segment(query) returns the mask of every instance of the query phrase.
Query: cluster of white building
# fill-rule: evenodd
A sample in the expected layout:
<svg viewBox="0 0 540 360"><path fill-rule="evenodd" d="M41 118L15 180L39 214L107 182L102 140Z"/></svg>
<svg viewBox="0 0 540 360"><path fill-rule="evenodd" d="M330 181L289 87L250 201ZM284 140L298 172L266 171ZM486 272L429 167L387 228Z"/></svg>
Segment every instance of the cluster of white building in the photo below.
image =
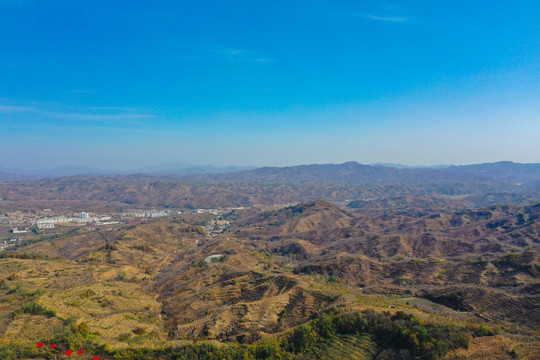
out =
<svg viewBox="0 0 540 360"><path fill-rule="evenodd" d="M207 213L211 214L216 215L228 212L234 210L241 210L245 208L243 207L228 207L230 208L218 209L205 209L201 208L194 211L195 212L199 214Z"/></svg>
<svg viewBox="0 0 540 360"><path fill-rule="evenodd" d="M46 218L38 219L36 222L36 226L40 229L49 229L54 228L54 224L69 223L96 223L109 220L111 219L111 216L90 216L90 214L85 212L81 212L78 217L70 217L62 216Z"/></svg>
<svg viewBox="0 0 540 360"><path fill-rule="evenodd" d="M13 233L27 233L31 231L31 230L27 228L23 229L19 229L18 227L13 227L10 231Z"/></svg>
<svg viewBox="0 0 540 360"><path fill-rule="evenodd" d="M167 210L149 210L151 211L142 212L133 214L134 217L143 217L154 218L159 217L168 216L170 212Z"/></svg>
<svg viewBox="0 0 540 360"><path fill-rule="evenodd" d="M31 220L31 224L36 226L39 230L48 229L53 229L58 224L72 223L79 224L86 224L105 225L118 223L118 221L111 221L112 217L108 215L102 216L93 216L87 212L81 212L76 217L64 216L48 217L35 220ZM169 210L154 210L144 210L140 212L126 214L121 217L137 217L156 218L171 215ZM31 231L28 228L24 229L14 227L9 230L13 233L23 233Z"/></svg>

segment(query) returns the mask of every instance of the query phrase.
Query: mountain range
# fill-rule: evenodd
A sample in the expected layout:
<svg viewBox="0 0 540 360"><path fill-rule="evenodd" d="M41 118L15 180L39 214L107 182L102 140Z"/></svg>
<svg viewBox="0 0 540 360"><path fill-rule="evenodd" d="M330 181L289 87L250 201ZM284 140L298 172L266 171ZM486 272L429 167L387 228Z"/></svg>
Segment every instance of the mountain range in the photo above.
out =
<svg viewBox="0 0 540 360"><path fill-rule="evenodd" d="M343 202L357 201L350 207L375 209L382 206L386 209L395 209L396 201L409 211L426 207L425 200L437 209L448 208L456 209L478 207L501 203L520 205L540 201L540 164L523 164L503 162L451 167L440 169L399 169L388 167L363 165L353 161L341 164L307 165L287 167L267 167L223 173L187 174L149 174L141 173L129 175L80 175L41 179L33 181L20 181L12 176L0 183L0 199L8 201L64 200L71 201L99 202L179 208L201 208L288 204L310 201L320 198L330 201ZM376 199L375 207L362 202Z"/></svg>
<svg viewBox="0 0 540 360"><path fill-rule="evenodd" d="M0 181L35 180L45 178L51 178L80 175L100 176L109 175L129 175L142 174L165 175L192 175L188 179L206 179L232 181L250 181L308 183L340 183L355 184L370 183L375 181L383 183L401 183L472 181L490 181L510 183L515 182L519 185L540 179L540 164L524 164L507 161L459 166L449 165L423 166L413 167L400 164L387 164L379 163L367 165L352 161L340 164L315 164L280 167L228 166L219 167L208 165L195 165L183 163L166 163L129 170L111 170L82 166L67 166L55 168L30 170L0 167Z"/></svg>
<svg viewBox="0 0 540 360"><path fill-rule="evenodd" d="M80 175L91 175L95 176L106 175L152 174L194 174L217 173L224 173L237 171L254 169L256 167L250 166L226 166L220 167L208 165L197 165L182 163L162 163L157 165L143 167L131 170L115 170L105 169L83 166L67 166L52 168L43 168L30 170L26 169L0 167L0 181L15 181L34 180L46 178Z"/></svg>
<svg viewBox="0 0 540 360"><path fill-rule="evenodd" d="M278 182L283 183L336 184L347 184L354 185L374 183L388 185L392 184L407 185L438 183L467 182L486 182L503 183L516 185L529 184L540 181L540 164L521 164L508 161L460 166L452 166L444 168L399 168L376 165L365 165L353 161L340 164L318 164L283 167L266 167L223 174L194 175L186 179L208 179L228 181L254 181L268 183Z"/></svg>

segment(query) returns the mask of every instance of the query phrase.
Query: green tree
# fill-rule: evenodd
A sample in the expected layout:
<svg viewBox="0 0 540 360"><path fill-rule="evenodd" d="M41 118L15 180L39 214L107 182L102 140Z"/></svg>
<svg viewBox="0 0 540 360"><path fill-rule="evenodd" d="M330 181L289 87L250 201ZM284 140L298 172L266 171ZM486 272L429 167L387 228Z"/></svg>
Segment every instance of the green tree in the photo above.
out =
<svg viewBox="0 0 540 360"><path fill-rule="evenodd" d="M310 325L305 324L300 326L295 330L291 339L291 342L293 349L296 353L303 352L307 350L315 344L316 338L315 333Z"/></svg>

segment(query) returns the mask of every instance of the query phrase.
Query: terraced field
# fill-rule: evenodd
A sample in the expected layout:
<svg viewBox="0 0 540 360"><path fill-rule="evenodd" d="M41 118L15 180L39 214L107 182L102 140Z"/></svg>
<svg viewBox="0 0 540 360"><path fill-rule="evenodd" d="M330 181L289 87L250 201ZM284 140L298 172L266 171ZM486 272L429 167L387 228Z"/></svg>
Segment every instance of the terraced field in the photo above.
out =
<svg viewBox="0 0 540 360"><path fill-rule="evenodd" d="M313 348L313 359L317 359L340 360L344 359L357 360L371 360L376 352L376 346L369 338L365 337L344 336L340 336L314 350Z"/></svg>

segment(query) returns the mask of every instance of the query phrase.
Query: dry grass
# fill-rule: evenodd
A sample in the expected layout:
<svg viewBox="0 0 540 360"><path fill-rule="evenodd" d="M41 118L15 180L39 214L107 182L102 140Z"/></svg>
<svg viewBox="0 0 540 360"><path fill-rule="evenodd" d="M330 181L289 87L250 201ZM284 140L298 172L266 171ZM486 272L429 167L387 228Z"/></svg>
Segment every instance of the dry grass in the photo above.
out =
<svg viewBox="0 0 540 360"><path fill-rule="evenodd" d="M501 360L524 359L540 359L540 343L538 340L531 342L517 341L505 336L499 335L496 336L476 338L471 341L470 349L460 349L449 353L443 358L446 360Z"/></svg>
<svg viewBox="0 0 540 360"><path fill-rule="evenodd" d="M63 324L62 320L55 318L48 318L44 316L24 314L16 317L13 321L10 322L3 333L2 340L9 342L20 343L36 343L45 338L50 337L53 332L62 328Z"/></svg>
<svg viewBox="0 0 540 360"><path fill-rule="evenodd" d="M127 279L142 277L141 270L130 266L90 266L65 260L59 261L26 260L14 259L1 259L0 264L1 273L5 277L17 270L17 278L13 281L6 281L9 288L20 287L19 294L6 295L0 305L0 339L9 342L33 342L37 339L50 336L55 328L61 327L62 319L75 318L79 322L84 321L88 324L90 332L98 334L98 342L107 343L113 347L128 346L127 342L118 341L119 336L126 333L133 334L133 330L139 328L144 329L144 334L152 334L152 336L132 336L137 341L131 341L131 345L141 346L155 343L157 337L161 340L166 338L163 321L157 316L161 311L161 304L155 300L156 295L145 291L139 282L113 281L120 274ZM22 314L11 318L9 314L23 305L29 298L28 294L38 290L42 293L33 297L38 305L55 312L58 317L48 318L41 316Z"/></svg>

